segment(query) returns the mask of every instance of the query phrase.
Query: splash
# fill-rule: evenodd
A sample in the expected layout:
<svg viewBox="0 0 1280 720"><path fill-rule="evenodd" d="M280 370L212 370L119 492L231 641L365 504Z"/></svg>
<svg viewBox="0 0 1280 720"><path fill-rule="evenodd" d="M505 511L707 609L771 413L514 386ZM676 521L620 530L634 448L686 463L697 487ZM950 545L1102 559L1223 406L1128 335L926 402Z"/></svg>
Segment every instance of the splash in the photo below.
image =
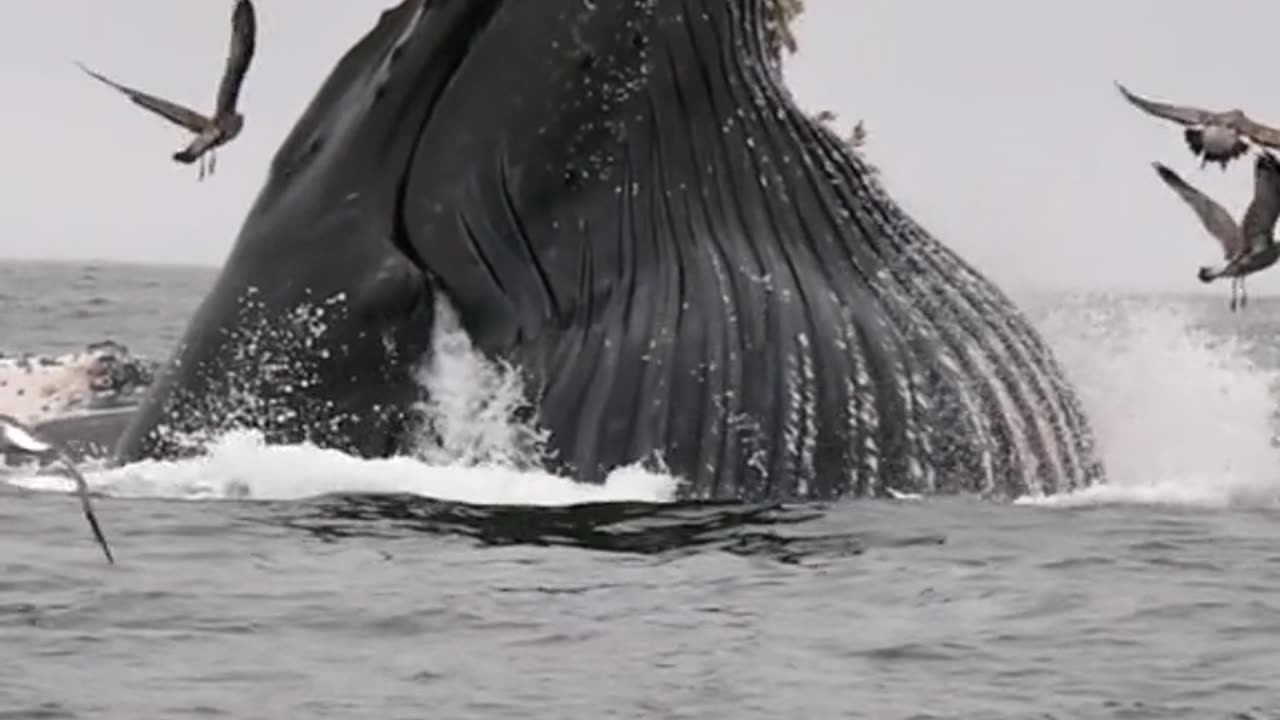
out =
<svg viewBox="0 0 1280 720"><path fill-rule="evenodd" d="M188 399L186 413L201 420L194 428L161 425L154 431L174 448L203 453L224 434L254 427L259 419L268 417L278 424L307 422L310 417L327 417L322 404L305 391L320 381L315 365L329 358L326 336L335 322L343 323L349 310L346 292L341 292L325 297L313 297L309 291L304 291L309 299L278 315L269 311L259 297L259 289L251 286L239 301L237 325L224 336L232 349L230 362L244 372L226 376L224 385L212 392ZM299 402L285 402L281 393ZM335 422L347 419L329 417Z"/></svg>
<svg viewBox="0 0 1280 720"><path fill-rule="evenodd" d="M1218 333L1201 327L1212 320L1201 316L1195 305L1182 301L1095 298L1056 307L1039 324L1082 396L1109 475L1108 484L1049 498L1020 500L1027 504L1066 506L1127 503L1188 505L1210 507L1280 505L1280 451L1273 442L1275 404L1272 389L1280 374L1251 358L1247 341L1225 326Z"/></svg>
<svg viewBox="0 0 1280 720"><path fill-rule="evenodd" d="M418 369L417 381L424 388L426 399L415 407L419 433L412 449L416 457L431 463L468 465L491 464L527 469L540 466L546 455L547 432L537 426L535 412L527 402L522 376L507 364L489 360L474 349L453 308L444 298L437 298L436 319L428 362Z"/></svg>
<svg viewBox="0 0 1280 720"><path fill-rule="evenodd" d="M430 464L408 457L368 460L309 445L267 445L258 432L232 431L215 440L207 455L178 461L144 461L117 468L90 470L84 473L92 491L116 497L203 500L221 499L295 500L337 493L409 493L451 502L502 505L556 506L595 502L667 502L673 499L674 479L630 466L613 471L603 485L586 485L545 473L516 470L496 465L459 466ZM56 475L22 474L7 479L12 484L32 490L66 492L74 487L68 479Z"/></svg>

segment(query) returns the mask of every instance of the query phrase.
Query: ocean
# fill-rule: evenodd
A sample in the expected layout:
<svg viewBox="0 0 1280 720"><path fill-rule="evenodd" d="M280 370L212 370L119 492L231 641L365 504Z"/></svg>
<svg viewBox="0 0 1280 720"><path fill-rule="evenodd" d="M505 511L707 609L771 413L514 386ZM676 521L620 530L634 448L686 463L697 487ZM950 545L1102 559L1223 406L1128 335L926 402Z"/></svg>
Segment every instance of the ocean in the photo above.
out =
<svg viewBox="0 0 1280 720"><path fill-rule="evenodd" d="M0 467L0 718L425 718L931 718L1280 718L1280 547L1280 450L1277 441L1280 299L1253 297L1245 312L1229 313L1223 296L1015 295L1041 328L1084 398L1110 475L1109 485L1055 498L998 505L965 498L749 506L669 504L674 479L633 469L617 471L604 487L580 487L558 477L461 459L363 461L312 447L265 447L251 435L229 435L204 459L88 471L97 511L118 562L106 565L63 478ZM165 359L214 276L210 268L0 262L0 352L58 355L108 338L155 359ZM499 393L501 381L461 353L449 368L448 387ZM501 443L503 429L484 420L466 438Z"/></svg>

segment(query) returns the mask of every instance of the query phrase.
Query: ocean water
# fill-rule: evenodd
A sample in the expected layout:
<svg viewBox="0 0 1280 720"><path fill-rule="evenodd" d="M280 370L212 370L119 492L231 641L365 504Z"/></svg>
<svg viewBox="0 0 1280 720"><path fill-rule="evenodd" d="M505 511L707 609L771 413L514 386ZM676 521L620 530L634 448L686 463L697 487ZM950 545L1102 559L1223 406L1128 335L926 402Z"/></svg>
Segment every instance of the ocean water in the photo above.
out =
<svg viewBox="0 0 1280 720"><path fill-rule="evenodd" d="M98 512L119 564L105 564L63 479L0 466L0 718L684 718L1280 718L1280 519L1280 451L1276 442L1279 301L1257 296L1244 313L1228 313L1224 297L1053 296L1020 297L1083 394L1111 476L1109 485L1047 500L998 505L962 498L776 506L669 504L673 479L633 469L616 472L605 487L584 488L551 476L485 463L485 458L361 461L316 448L266 448L251 435L229 435L204 459L88 472ZM166 356L214 275L208 269L0 263L0 352L64 353L108 338L157 359ZM440 371L457 409L472 395L511 392L494 372L460 351ZM500 423L473 413L456 427L463 446L507 441Z"/></svg>

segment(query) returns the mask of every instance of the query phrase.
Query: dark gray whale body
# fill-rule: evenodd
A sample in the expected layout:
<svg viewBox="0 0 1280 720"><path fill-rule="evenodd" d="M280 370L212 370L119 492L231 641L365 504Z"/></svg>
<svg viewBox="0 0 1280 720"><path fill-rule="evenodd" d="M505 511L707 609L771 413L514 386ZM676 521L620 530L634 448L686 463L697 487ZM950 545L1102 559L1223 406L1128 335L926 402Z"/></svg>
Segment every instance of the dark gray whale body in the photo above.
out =
<svg viewBox="0 0 1280 720"><path fill-rule="evenodd" d="M792 103L764 25L765 0L405 0L343 57L279 151L222 273L116 449L118 462L184 452L169 432L238 424L261 428L272 442L308 441L370 457L401 450L422 390L413 379L414 365L429 351L436 294L447 297L476 348L521 370L537 424L549 431L550 468L595 483L615 467L658 456L694 498L799 499L977 491L999 498L1062 491L1102 479L1087 421L1051 353L1007 298L903 213L846 145Z"/></svg>

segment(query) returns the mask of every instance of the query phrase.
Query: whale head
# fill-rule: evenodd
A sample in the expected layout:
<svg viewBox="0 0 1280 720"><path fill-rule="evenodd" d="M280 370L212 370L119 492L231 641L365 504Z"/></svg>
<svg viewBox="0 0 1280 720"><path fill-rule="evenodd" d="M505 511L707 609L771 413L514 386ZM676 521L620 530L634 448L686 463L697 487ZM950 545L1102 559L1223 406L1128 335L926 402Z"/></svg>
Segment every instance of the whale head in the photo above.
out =
<svg viewBox="0 0 1280 720"><path fill-rule="evenodd" d="M603 192L612 198L621 176L602 187L591 175L607 171L628 140L623 116L643 98L636 90L675 58L662 56L654 38L681 32L682 2L618 0L584 4L574 0L406 0L382 13L375 26L339 60L280 147L219 275L116 448L121 461L191 452L206 435L234 427L258 429L275 442L312 442L371 457L397 452L413 405L423 397L414 373L428 353L437 296L449 300L480 351L499 355L528 338L563 325L582 305L613 291L618 273L585 282L578 255L552 245L531 246L529 238L564 221L566 233L588 228ZM735 0L713 14L762 15L765 0ZM753 17L761 39L765 22Z"/></svg>

